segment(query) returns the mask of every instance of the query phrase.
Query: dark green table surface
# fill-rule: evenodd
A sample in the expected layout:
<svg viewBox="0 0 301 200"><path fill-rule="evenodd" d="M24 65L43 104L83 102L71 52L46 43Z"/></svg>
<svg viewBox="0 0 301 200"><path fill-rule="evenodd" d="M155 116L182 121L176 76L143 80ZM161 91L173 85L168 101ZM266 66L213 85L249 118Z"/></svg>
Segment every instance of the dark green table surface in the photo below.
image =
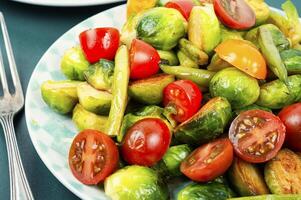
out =
<svg viewBox="0 0 301 200"><path fill-rule="evenodd" d="M6 0L0 0L0 9L4 14L10 35L15 57L23 87L25 93L31 74L40 58L50 45L61 35L73 26L90 16L119 4L111 4L91 7L71 8L63 8L47 7L28 5ZM26 125L24 111L23 109L15 118L15 129L23 163L33 194L36 199L48 200L53 199L59 200L60 199L68 200L79 199L66 188L50 173L37 154L31 142ZM0 129L0 199L3 200L9 199L9 184L7 158L5 143L2 129ZM283 0L266 0L270 5L279 8ZM293 1L301 14L301 0L293 0Z"/></svg>

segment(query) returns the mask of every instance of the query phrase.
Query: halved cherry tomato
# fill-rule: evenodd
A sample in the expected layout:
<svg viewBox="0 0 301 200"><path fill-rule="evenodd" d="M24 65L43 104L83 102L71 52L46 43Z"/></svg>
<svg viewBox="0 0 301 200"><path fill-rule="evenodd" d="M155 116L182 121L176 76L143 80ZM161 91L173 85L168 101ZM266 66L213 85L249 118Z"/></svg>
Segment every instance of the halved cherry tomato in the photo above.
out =
<svg viewBox="0 0 301 200"><path fill-rule="evenodd" d="M168 148L171 140L171 134L167 126L161 119L155 118L145 118L137 122L128 130L122 143L121 150L124 159L130 164L134 164L146 166L152 166L160 160L161 160Z"/></svg>
<svg viewBox="0 0 301 200"><path fill-rule="evenodd" d="M82 32L79 36L81 46L84 52L84 54L86 58L90 63L94 63L99 61L101 58L111 60L113 60L115 56L117 50L119 46L119 41L120 37L118 29L109 27L107 28L100 28L90 29Z"/></svg>
<svg viewBox="0 0 301 200"><path fill-rule="evenodd" d="M265 162L271 159L275 156L282 146L284 142L286 129L284 125L278 117L271 113L266 111L260 110L249 110L242 113L235 118L230 127L229 132L229 137L233 145L235 151L238 156L244 160L248 162L255 163L260 163Z"/></svg>
<svg viewBox="0 0 301 200"><path fill-rule="evenodd" d="M181 172L191 179L195 181L204 182L210 181L221 175L226 172L226 171L230 166L232 162L233 158L233 148L231 143L228 138L220 138L222 139L217 139L207 144L201 146L195 150L181 163L180 168Z"/></svg>
<svg viewBox="0 0 301 200"><path fill-rule="evenodd" d="M89 185L93 185L97 184L101 182L108 176L116 170L118 166L119 155L117 147L112 139L108 136L98 131L86 129L78 134L74 139L70 148L69 155L69 165L74 176L80 181L85 184Z"/></svg>
<svg viewBox="0 0 301 200"><path fill-rule="evenodd" d="M226 61L241 70L257 79L265 79L267 74L267 69L265 60L261 53L256 49L257 48L248 42L249 41L234 39L229 39L218 45L215 49L216 52L220 58Z"/></svg>
<svg viewBox="0 0 301 200"><path fill-rule="evenodd" d="M214 9L217 16L222 23L227 26L231 28L241 30L250 28L255 25L256 17L254 12L247 3L243 0L214 0L213 5L214 3Z"/></svg>
<svg viewBox="0 0 301 200"><path fill-rule="evenodd" d="M163 105L167 107L167 106L171 107L175 110L175 114L173 116L175 120L179 122L183 122L185 121L195 114L199 109L201 105L202 98L202 94L200 90L197 85L193 82L189 80L179 80L169 84L164 88L163 93Z"/></svg>
<svg viewBox="0 0 301 200"><path fill-rule="evenodd" d="M288 106L282 109L280 113L278 115L286 127L286 137L285 141L288 147L292 149L292 150L299 151L301 152L301 103L297 103Z"/></svg>
<svg viewBox="0 0 301 200"><path fill-rule="evenodd" d="M173 1L169 1L165 6L165 7L172 8L173 8L179 11L187 21L190 15L190 13L194 5L193 1L191 0L171 0Z"/></svg>
<svg viewBox="0 0 301 200"><path fill-rule="evenodd" d="M135 39L132 42L130 50L130 69L131 67L130 78L133 79L140 79L147 78L155 74L159 71L159 67L160 57L157 51L152 46L141 40Z"/></svg>

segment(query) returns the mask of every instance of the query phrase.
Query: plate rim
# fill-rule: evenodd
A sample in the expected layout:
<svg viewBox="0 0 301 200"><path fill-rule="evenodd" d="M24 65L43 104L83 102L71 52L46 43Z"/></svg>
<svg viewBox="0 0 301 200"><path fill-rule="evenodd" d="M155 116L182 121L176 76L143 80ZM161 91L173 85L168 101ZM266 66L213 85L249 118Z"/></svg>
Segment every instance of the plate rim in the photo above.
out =
<svg viewBox="0 0 301 200"><path fill-rule="evenodd" d="M13 1L21 3L29 4L34 5L44 6L59 7L76 7L87 6L102 5L106 4L122 2L126 0L13 0Z"/></svg>

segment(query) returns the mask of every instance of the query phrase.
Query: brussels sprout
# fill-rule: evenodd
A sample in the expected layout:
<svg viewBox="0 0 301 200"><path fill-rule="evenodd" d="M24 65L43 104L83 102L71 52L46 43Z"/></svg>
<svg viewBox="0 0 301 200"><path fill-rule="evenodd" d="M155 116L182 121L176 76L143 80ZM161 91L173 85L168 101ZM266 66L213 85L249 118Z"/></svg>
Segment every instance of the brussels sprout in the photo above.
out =
<svg viewBox="0 0 301 200"><path fill-rule="evenodd" d="M95 88L101 90L110 90L111 88L114 71L114 62L104 59L99 59L101 60L97 63L91 66L86 70L84 72L84 76L87 82Z"/></svg>
<svg viewBox="0 0 301 200"><path fill-rule="evenodd" d="M265 165L264 174L265 180L270 190L274 194L301 194L301 161L300 157L289 149L283 149L278 152L275 158L271 160Z"/></svg>
<svg viewBox="0 0 301 200"><path fill-rule="evenodd" d="M260 90L258 83L256 79L248 75L236 68L230 67L232 68L227 68L220 71L216 73L210 82L209 88L211 96L214 97L218 96L225 97L230 102L232 107L236 109L244 107L253 104L258 98Z"/></svg>
<svg viewBox="0 0 301 200"><path fill-rule="evenodd" d="M238 158L235 158L229 171L228 176L232 184L237 192L242 196L248 196L264 194L269 194L269 191L264 180L263 176L255 164L248 163Z"/></svg>
<svg viewBox="0 0 301 200"><path fill-rule="evenodd" d="M242 31L238 31L236 30L230 29L222 25L220 25L221 31L221 42L225 41L229 39L243 39L243 35L246 33Z"/></svg>
<svg viewBox="0 0 301 200"><path fill-rule="evenodd" d="M207 69L211 71L219 71L226 68L233 67L231 64L224 60L219 57L218 54L215 53L212 57L210 64L210 65L207 66Z"/></svg>
<svg viewBox="0 0 301 200"><path fill-rule="evenodd" d="M74 81L54 81L48 80L50 81L45 81L41 86L41 94L44 101L47 105L55 111L62 114L66 114L72 111L72 110L77 103L78 102L77 89L77 85L82 82Z"/></svg>
<svg viewBox="0 0 301 200"><path fill-rule="evenodd" d="M245 111L250 110L256 110L254 109L258 110L262 110L270 112L272 112L272 110L268 108L260 106L255 104L251 104L251 105L243 107L243 108L238 109L233 112L234 114L234 116L236 116Z"/></svg>
<svg viewBox="0 0 301 200"><path fill-rule="evenodd" d="M269 18L270 12L269 6L263 1L265 0L246 0L246 2L251 8L254 12L256 17L256 26L260 25L266 22L267 19Z"/></svg>
<svg viewBox="0 0 301 200"><path fill-rule="evenodd" d="M155 170L161 172L163 176L174 177L182 175L182 174L180 171L180 165L183 160L189 155L192 150L187 144L182 144L184 145L179 145L170 147L165 154L162 160L155 166L154 167Z"/></svg>
<svg viewBox="0 0 301 200"><path fill-rule="evenodd" d="M177 200L212 200L216 199L221 200L225 200L232 197L231 193L229 192L230 190L227 186L217 182L210 182L212 183L202 184L192 183L188 185L179 192L177 196Z"/></svg>
<svg viewBox="0 0 301 200"><path fill-rule="evenodd" d="M285 106L293 103L298 101L300 99L301 91L301 75L293 75L288 77L288 82L286 86L282 81L278 80L273 81L262 85L260 88L260 95L256 103L258 105L272 109L279 109Z"/></svg>
<svg viewBox="0 0 301 200"><path fill-rule="evenodd" d="M172 51L168 51L158 50L157 51L160 57L160 64L169 65L178 65L179 63L179 61L176 54Z"/></svg>
<svg viewBox="0 0 301 200"><path fill-rule="evenodd" d="M286 37L280 30L278 27L272 24L265 24L250 30L245 36L245 39L250 41L256 45L259 49L258 38L258 32L260 27L263 27L267 29L271 33L273 40L274 43L278 50L281 51L288 49L290 47L290 43L288 39Z"/></svg>
<svg viewBox="0 0 301 200"><path fill-rule="evenodd" d="M149 78L135 81L134 81L129 84L129 96L133 98L135 100L141 103L148 104L160 104L163 98L163 90L167 85L175 80L175 77L172 75L162 74L158 74Z"/></svg>
<svg viewBox="0 0 301 200"><path fill-rule="evenodd" d="M208 54L211 54L214 48L219 44L221 37L221 32L218 18L216 17L213 6L212 4L204 4L204 6L194 6L190 14L188 26L188 37L190 41L200 49L204 51Z"/></svg>
<svg viewBox="0 0 301 200"><path fill-rule="evenodd" d="M105 91L101 91L94 88L90 85L88 83L84 82L84 83L79 84L77 88L77 92L80 104L87 110L96 114L108 114L110 109L112 97L111 93Z"/></svg>
<svg viewBox="0 0 301 200"><path fill-rule="evenodd" d="M61 69L63 73L68 79L75 80L81 80L81 81L85 80L83 73L88 68L90 64L86 59L82 50L80 46L75 46L77 47L71 47L73 48L67 50L63 56L61 62Z"/></svg>
<svg viewBox="0 0 301 200"><path fill-rule="evenodd" d="M286 68L289 74L301 74L301 50L294 49L290 49L288 50L282 51L280 55L281 55L282 60L285 65Z"/></svg>
<svg viewBox="0 0 301 200"><path fill-rule="evenodd" d="M78 130L91 129L98 130L102 132L105 132L106 128L107 117L103 116L97 115L84 109L82 105L78 104L77 104L73 111L72 121L73 121L78 129Z"/></svg>
<svg viewBox="0 0 301 200"><path fill-rule="evenodd" d="M217 97L210 100L192 117L188 120L179 125L175 130L175 136L177 140L188 144L195 145L205 143L217 137L222 134L229 121L231 118L231 107L228 101L224 98L220 97Z"/></svg>
<svg viewBox="0 0 301 200"><path fill-rule="evenodd" d="M258 196L243 197L235 198L231 198L227 200L301 200L301 195L262 195Z"/></svg>
<svg viewBox="0 0 301 200"><path fill-rule="evenodd" d="M153 170L147 167L139 166L132 165L124 168L117 171L106 179L104 185L105 193L113 200L142 200L140 199L147 200L167 200L169 196L168 191L167 185L163 183L157 173Z"/></svg>
<svg viewBox="0 0 301 200"><path fill-rule="evenodd" d="M190 68L197 68L199 67L197 63L195 62L190 58L181 50L179 50L177 54L180 64L180 66L182 66Z"/></svg>
<svg viewBox="0 0 301 200"><path fill-rule="evenodd" d="M137 32L137 37L150 44L156 48L163 50L169 50L176 46L180 38L182 38L186 33L187 22L181 14L177 10L169 8L161 7L157 7L146 11L141 18L138 23L136 28Z"/></svg>

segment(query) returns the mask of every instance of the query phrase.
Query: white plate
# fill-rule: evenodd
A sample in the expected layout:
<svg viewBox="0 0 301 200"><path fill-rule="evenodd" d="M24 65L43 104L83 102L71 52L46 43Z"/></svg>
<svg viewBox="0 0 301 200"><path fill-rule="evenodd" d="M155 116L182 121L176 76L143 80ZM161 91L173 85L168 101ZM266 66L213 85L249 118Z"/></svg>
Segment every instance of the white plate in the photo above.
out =
<svg viewBox="0 0 301 200"><path fill-rule="evenodd" d="M68 7L86 6L99 5L111 3L114 3L124 1L126 0L12 0L15 1L30 4L47 6L51 6Z"/></svg>

